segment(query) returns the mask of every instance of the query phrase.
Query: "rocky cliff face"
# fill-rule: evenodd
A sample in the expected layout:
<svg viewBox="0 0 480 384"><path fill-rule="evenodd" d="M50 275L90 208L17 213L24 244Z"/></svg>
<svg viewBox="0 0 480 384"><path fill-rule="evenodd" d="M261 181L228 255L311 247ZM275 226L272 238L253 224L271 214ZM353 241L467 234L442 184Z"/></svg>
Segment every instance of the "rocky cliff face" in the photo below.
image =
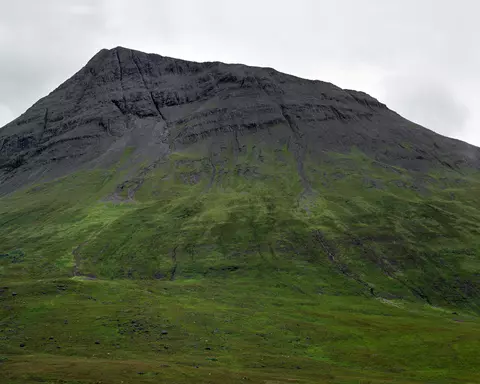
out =
<svg viewBox="0 0 480 384"><path fill-rule="evenodd" d="M413 170L422 170L441 167L453 168L480 167L479 149L468 144L441 136L408 121L365 93L341 89L329 83L307 80L284 74L268 68L260 68L214 62L198 63L169 58L118 47L114 49L101 51L89 61L85 67L47 96L39 101L18 118L0 130L0 192L5 193L34 182L63 175L79 169L108 166L119 160L126 147L133 148L136 161L144 163L154 163L169 153L195 147L215 162L228 147L240 153L248 142L258 147L278 148L287 146L295 155L301 178L304 156L316 157L327 151L348 151L355 147L379 161Z"/></svg>

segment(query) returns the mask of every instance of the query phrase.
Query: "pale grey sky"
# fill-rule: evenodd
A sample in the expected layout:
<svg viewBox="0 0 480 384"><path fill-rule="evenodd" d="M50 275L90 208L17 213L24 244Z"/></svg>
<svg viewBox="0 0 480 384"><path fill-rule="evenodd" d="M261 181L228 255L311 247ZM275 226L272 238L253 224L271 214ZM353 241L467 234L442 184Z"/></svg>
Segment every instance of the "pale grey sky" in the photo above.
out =
<svg viewBox="0 0 480 384"><path fill-rule="evenodd" d="M22 113L34 102L45 95L78 70L101 48L111 48L119 45L138 50L195 61L223 61L270 67L302 77L329 81L341 87L366 91L406 117L440 133L480 145L480 22L480 2L476 0L300 0L291 1L275 0L134 0L0 0L0 127Z"/></svg>

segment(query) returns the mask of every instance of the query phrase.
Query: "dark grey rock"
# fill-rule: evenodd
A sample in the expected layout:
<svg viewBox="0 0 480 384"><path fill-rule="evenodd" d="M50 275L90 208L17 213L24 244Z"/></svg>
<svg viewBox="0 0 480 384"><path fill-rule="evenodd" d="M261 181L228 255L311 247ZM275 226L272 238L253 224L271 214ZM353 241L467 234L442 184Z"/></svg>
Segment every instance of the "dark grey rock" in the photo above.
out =
<svg viewBox="0 0 480 384"><path fill-rule="evenodd" d="M346 152L355 147L375 159L377 163L393 172L399 172L394 166L420 171L433 168L457 169L465 166L480 169L480 152L478 148L460 141L441 136L403 118L372 97L362 92L342 89L326 82L306 80L269 69L215 62L197 63L117 47L100 51L78 72L12 122L0 129L0 194L8 193L22 186L64 175L81 168L108 167L119 160L127 147L134 147L135 164L156 164L171 152L183 150L195 144L204 150L213 167L222 161L219 155L229 147L241 154L248 142L255 142L259 162L263 160L262 147L277 148L287 145L295 157L299 176L306 191L310 188L303 166L305 156L321 158L327 151ZM128 198L132 198L144 178L141 174L126 186ZM197 183L200 175L194 172L183 176L186 183Z"/></svg>

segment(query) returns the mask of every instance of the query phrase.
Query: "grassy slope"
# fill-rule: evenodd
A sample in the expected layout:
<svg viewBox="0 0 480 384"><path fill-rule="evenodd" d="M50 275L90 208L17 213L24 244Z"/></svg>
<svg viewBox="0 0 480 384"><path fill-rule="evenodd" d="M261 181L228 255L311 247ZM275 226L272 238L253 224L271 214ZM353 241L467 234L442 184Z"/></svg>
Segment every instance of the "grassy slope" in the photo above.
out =
<svg viewBox="0 0 480 384"><path fill-rule="evenodd" d="M294 161L286 150L260 154L250 149L246 154L234 156L215 168L214 181L209 160L189 154L177 154L141 179L126 184L122 191L117 188L127 165L107 171L80 172L63 179L30 188L0 200L0 270L2 290L0 297L0 368L9 382L93 383L164 382L369 383L452 383L479 382L478 357L480 323L478 319L480 262L478 256L480 206L475 199L480 185L476 175L445 174L417 175L376 163L358 153L329 156L305 167L313 192L304 194ZM128 187L135 191L134 201L128 200Z"/></svg>

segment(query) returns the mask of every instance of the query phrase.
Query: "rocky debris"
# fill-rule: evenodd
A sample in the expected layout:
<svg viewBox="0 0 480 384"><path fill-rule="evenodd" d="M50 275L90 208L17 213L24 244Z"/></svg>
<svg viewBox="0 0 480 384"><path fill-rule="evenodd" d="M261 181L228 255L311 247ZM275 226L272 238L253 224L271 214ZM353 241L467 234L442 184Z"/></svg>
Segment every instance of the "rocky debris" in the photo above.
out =
<svg viewBox="0 0 480 384"><path fill-rule="evenodd" d="M172 152L183 150L200 141L210 161L214 180L216 168L224 148L233 148L236 156L244 151L247 143L254 141L257 147L281 148L286 144L295 155L299 177L308 193L310 186L304 167L305 155L314 158L328 151L341 152L357 148L376 160L378 164L397 172L395 166L418 171L441 167L456 170L464 166L480 169L480 153L478 148L457 140L446 138L406 120L372 97L362 92L342 89L326 82L306 80L265 68L215 62L195 63L119 47L100 51L82 69L47 96L38 101L22 115L0 130L0 195L28 184L68 174L80 168L108 167L120 160L127 148L134 148L135 164L154 164ZM134 183L125 185L129 198L142 180L133 178ZM197 183L199 174L185 175L185 183Z"/></svg>
<svg viewBox="0 0 480 384"><path fill-rule="evenodd" d="M367 188L380 189L384 189L384 185L382 180L368 177L364 177L362 181L363 181L363 186L365 186Z"/></svg>

